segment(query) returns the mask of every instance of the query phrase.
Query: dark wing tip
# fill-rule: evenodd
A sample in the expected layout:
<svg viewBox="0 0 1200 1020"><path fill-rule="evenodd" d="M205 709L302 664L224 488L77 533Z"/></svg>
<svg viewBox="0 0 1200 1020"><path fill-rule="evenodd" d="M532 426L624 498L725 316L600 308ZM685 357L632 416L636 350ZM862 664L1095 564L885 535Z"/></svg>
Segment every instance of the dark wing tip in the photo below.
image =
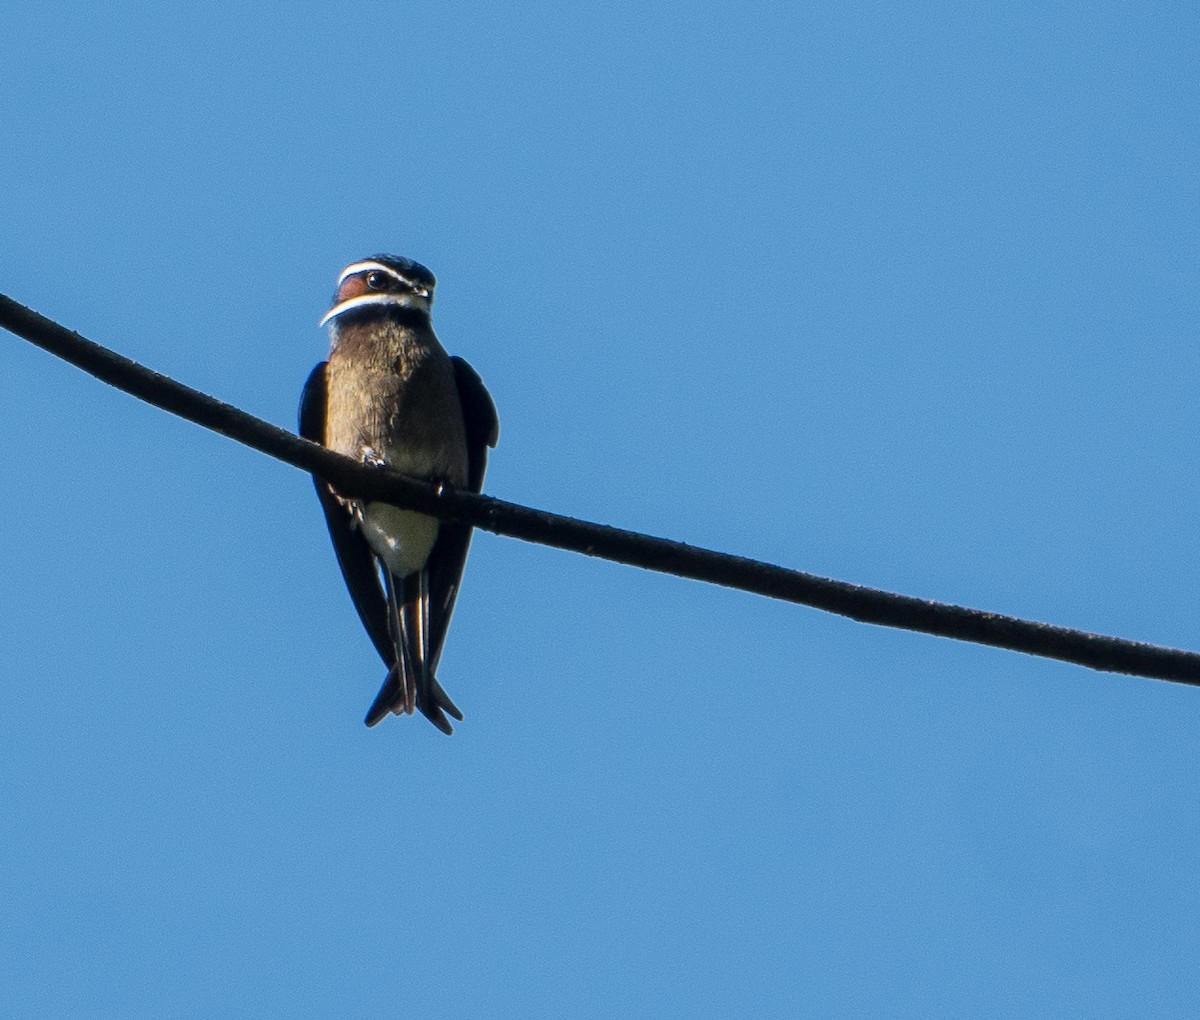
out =
<svg viewBox="0 0 1200 1020"><path fill-rule="evenodd" d="M443 710L460 722L464 720L463 714L454 703L435 678L431 678L430 692L438 708Z"/></svg>
<svg viewBox="0 0 1200 1020"><path fill-rule="evenodd" d="M442 709L461 722L464 717L435 679L433 679L429 699L421 698L417 706L424 716L443 733L451 736L453 729ZM364 722L367 727L374 727L395 709L396 705L402 702L404 694L397 669L393 668L388 674L381 688L366 714Z"/></svg>
<svg viewBox="0 0 1200 1020"><path fill-rule="evenodd" d="M399 679L397 670L394 666L388 673L384 682L367 712L364 722L367 727L372 727L378 724L392 709L401 695Z"/></svg>
<svg viewBox="0 0 1200 1020"><path fill-rule="evenodd" d="M428 720L446 735L453 734L453 729L444 712L449 714L458 721L463 721L463 714L445 692L438 681L431 674L428 688L418 700L417 707Z"/></svg>
<svg viewBox="0 0 1200 1020"><path fill-rule="evenodd" d="M433 725L443 733L447 735L453 735L453 728L439 707L422 705L419 706L422 713Z"/></svg>

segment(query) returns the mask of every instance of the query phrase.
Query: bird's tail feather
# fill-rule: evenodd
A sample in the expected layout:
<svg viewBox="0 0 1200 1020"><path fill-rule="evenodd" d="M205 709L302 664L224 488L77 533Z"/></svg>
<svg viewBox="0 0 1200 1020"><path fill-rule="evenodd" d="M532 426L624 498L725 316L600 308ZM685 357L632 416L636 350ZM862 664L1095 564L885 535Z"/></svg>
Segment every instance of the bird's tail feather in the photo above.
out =
<svg viewBox="0 0 1200 1020"><path fill-rule="evenodd" d="M453 732L445 713L460 721L464 716L436 680L430 659L429 624L430 597L427 572L423 571L406 578L397 578L384 571L389 609L389 623L397 658L363 721L373 727L390 712L409 715L417 708L439 729L448 735Z"/></svg>

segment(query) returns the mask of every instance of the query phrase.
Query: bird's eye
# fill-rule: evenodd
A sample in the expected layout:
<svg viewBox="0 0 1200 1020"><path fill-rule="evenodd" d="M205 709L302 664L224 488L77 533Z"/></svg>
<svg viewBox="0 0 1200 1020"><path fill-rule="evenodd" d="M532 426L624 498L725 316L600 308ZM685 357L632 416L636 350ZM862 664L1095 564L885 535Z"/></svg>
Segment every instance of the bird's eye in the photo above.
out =
<svg viewBox="0 0 1200 1020"><path fill-rule="evenodd" d="M389 279L386 273L378 271L371 271L366 275L365 280L367 287L372 290L381 291L386 289Z"/></svg>

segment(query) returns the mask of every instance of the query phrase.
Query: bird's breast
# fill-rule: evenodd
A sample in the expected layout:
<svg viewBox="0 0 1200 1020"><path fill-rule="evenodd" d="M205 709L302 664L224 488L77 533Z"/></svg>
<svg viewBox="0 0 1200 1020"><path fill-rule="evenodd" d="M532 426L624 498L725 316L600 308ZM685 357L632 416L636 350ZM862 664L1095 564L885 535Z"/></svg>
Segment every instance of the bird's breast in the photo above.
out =
<svg viewBox="0 0 1200 1020"><path fill-rule="evenodd" d="M408 334L383 332L368 338L345 337L334 349L329 360L326 446L357 460L384 465L402 474L461 486L466 483L467 451L461 403L449 358L432 335L420 344L413 344ZM371 548L395 575L404 576L424 567L438 535L438 519L376 502L362 507L361 526Z"/></svg>

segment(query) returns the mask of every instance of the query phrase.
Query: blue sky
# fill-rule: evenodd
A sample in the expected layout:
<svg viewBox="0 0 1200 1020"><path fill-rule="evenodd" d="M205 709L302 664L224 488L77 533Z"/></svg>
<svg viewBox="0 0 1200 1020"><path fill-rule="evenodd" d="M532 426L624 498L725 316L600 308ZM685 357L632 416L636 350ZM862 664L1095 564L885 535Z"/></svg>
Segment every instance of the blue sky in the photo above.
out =
<svg viewBox="0 0 1200 1020"><path fill-rule="evenodd" d="M8 6L0 15L5 144L0 149L0 290L142 362L290 428L302 380L328 344L317 325L343 264L382 249L419 259L440 277L435 323L446 346L479 369L500 408L501 434L485 489L499 497L911 594L1172 645L1200 648L1196 399L1200 17L1193 4L823 5L316 5ZM854 623L796 607L486 535L477 536L440 676L468 718L448 740L420 719L361 726L381 670L343 589L306 476L118 393L10 336L2 348L0 659L0 1012L16 1016L1183 1016L1199 1010L1200 886L1193 863L1200 838L1200 692Z"/></svg>

